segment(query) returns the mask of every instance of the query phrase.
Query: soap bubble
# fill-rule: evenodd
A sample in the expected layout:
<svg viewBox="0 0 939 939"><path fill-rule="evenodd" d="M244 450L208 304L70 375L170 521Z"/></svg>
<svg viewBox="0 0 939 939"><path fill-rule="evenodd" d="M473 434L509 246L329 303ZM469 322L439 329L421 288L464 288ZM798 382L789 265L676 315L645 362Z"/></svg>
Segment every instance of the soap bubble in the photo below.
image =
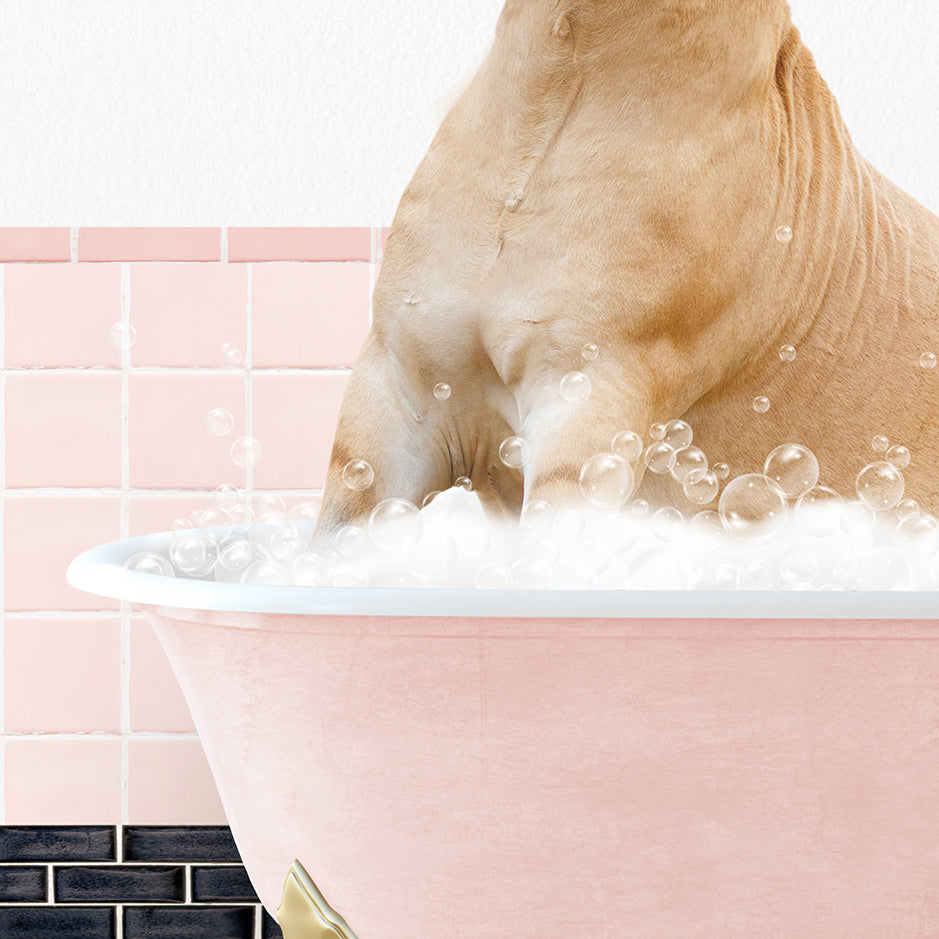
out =
<svg viewBox="0 0 939 939"><path fill-rule="evenodd" d="M783 244L788 244L793 239L793 231L789 226L781 225L775 229L775 237L777 241Z"/></svg>
<svg viewBox="0 0 939 939"><path fill-rule="evenodd" d="M865 590L909 590L913 581L913 573L906 557L895 548L881 547L873 550L861 556L861 569L860 584Z"/></svg>
<svg viewBox="0 0 939 939"><path fill-rule="evenodd" d="M512 573L506 565L498 562L487 562L478 569L475 576L475 586L480 589L508 589L514 585Z"/></svg>
<svg viewBox="0 0 939 939"><path fill-rule="evenodd" d="M363 555L368 547L368 535L361 527L354 525L345 525L335 534L335 542L336 548L341 556L351 559Z"/></svg>
<svg viewBox="0 0 939 939"><path fill-rule="evenodd" d="M770 400L765 396L757 396L752 403L753 410L759 413L765 413L771 408Z"/></svg>
<svg viewBox="0 0 939 939"><path fill-rule="evenodd" d="M813 536L822 537L830 535L838 531L841 526L841 517L844 500L836 491L827 487L816 485L801 495L796 503L795 514L796 523L800 529Z"/></svg>
<svg viewBox="0 0 939 939"><path fill-rule="evenodd" d="M635 517L644 517L648 515L650 508L648 501L641 498L637 498L630 503L630 510Z"/></svg>
<svg viewBox="0 0 939 939"><path fill-rule="evenodd" d="M631 494L634 482L634 474L630 465L625 459L613 453L599 453L587 460L580 471L579 482L581 492L588 501L597 506L613 508L619 506Z"/></svg>
<svg viewBox="0 0 939 939"><path fill-rule="evenodd" d="M560 386L561 396L570 403L581 403L590 396L592 389L592 383L589 377L580 371L574 371L567 374L561 379Z"/></svg>
<svg viewBox="0 0 939 939"><path fill-rule="evenodd" d="M422 499L420 508L423 509L430 505L436 497L442 494L437 489L426 494Z"/></svg>
<svg viewBox="0 0 939 939"><path fill-rule="evenodd" d="M550 587L551 583L550 569L544 562L536 558L523 557L511 565L510 569L513 586L524 589L538 589Z"/></svg>
<svg viewBox="0 0 939 939"><path fill-rule="evenodd" d="M905 468L909 465L911 457L909 449L904 446L898 445L894 445L887 450L886 455L886 460L897 469L901 470Z"/></svg>
<svg viewBox="0 0 939 939"><path fill-rule="evenodd" d="M207 429L211 435L218 437L224 436L230 433L234 426L234 418L230 411L224 408L216 408L209 411L206 417L205 422Z"/></svg>
<svg viewBox="0 0 939 939"><path fill-rule="evenodd" d="M703 451L696 447L686 446L677 452L674 462L670 469L670 474L678 483L695 482L701 479L708 470L708 460ZM667 439L662 443L668 443Z"/></svg>
<svg viewBox="0 0 939 939"><path fill-rule="evenodd" d="M780 359L785 362L792 362L796 357L796 350L794 346L787 344L780 347L778 355Z"/></svg>
<svg viewBox="0 0 939 939"><path fill-rule="evenodd" d="M730 468L728 464L724 462L719 462L713 465L713 471L719 480L725 480L730 474Z"/></svg>
<svg viewBox="0 0 939 939"><path fill-rule="evenodd" d="M639 459L643 451L643 443L641 437L633 431L623 431L615 436L612 441L611 448L612 452L631 463Z"/></svg>
<svg viewBox="0 0 939 939"><path fill-rule="evenodd" d="M917 515L909 517L900 522L895 531L895 539L898 545L902 547L921 546L928 545L934 549L937 535L939 535L939 522L934 515L926 513L918 513Z"/></svg>
<svg viewBox="0 0 939 939"><path fill-rule="evenodd" d="M905 486L903 477L899 470L889 462L879 461L867 465L859 473L856 480L856 492L861 501L877 512L895 507L903 497Z"/></svg>
<svg viewBox="0 0 939 939"><path fill-rule="evenodd" d="M275 559L284 562L289 561L302 552L306 545L306 541L293 524L282 524L271 535L268 543L272 554Z"/></svg>
<svg viewBox="0 0 939 939"><path fill-rule="evenodd" d="M454 482L454 486L465 490L466 491L472 491L473 487L471 479L466 476L459 476Z"/></svg>
<svg viewBox="0 0 939 939"><path fill-rule="evenodd" d="M194 526L198 526L201 520L202 515L204 510L200 508L195 508L190 513L190 519L193 525Z"/></svg>
<svg viewBox="0 0 939 939"><path fill-rule="evenodd" d="M133 346L136 341L137 336L135 328L132 324L128 323L126 325L120 322L115 322L110 327L108 336L110 344L117 349L126 350Z"/></svg>
<svg viewBox="0 0 939 939"><path fill-rule="evenodd" d="M683 532L685 527L684 517L680 511L671 507L663 507L655 512L652 518L652 532L658 538L664 541L676 541Z"/></svg>
<svg viewBox="0 0 939 939"><path fill-rule="evenodd" d="M764 475L775 481L778 487L787 498L798 498L816 485L819 477L819 466L816 456L808 449L801 445L789 443L778 446L771 451L764 464Z"/></svg>
<svg viewBox="0 0 939 939"><path fill-rule="evenodd" d="M648 469L653 473L662 474L668 473L675 464L677 454L670 446L661 440L650 445L646 450L644 456L644 461Z"/></svg>
<svg viewBox="0 0 939 939"><path fill-rule="evenodd" d="M896 505L896 515L901 522L914 517L920 514L920 507L916 500L910 499L903 499Z"/></svg>
<svg viewBox="0 0 939 939"><path fill-rule="evenodd" d="M244 499L245 492L232 485L226 483L218 486L213 493L213 504L228 511Z"/></svg>
<svg viewBox="0 0 939 939"><path fill-rule="evenodd" d="M687 474L683 486L683 492L688 500L698 505L702 505L712 502L718 493L721 486L714 471L705 471L700 477L694 472Z"/></svg>
<svg viewBox="0 0 939 939"><path fill-rule="evenodd" d="M226 571L235 572L242 571L256 558L250 542L242 537L231 537L220 543L218 550L218 565Z"/></svg>
<svg viewBox="0 0 939 939"><path fill-rule="evenodd" d="M171 523L171 530L175 533L180 533L191 530L195 527L191 519L184 517L178 517Z"/></svg>
<svg viewBox="0 0 939 939"><path fill-rule="evenodd" d="M151 551L142 551L132 555L124 562L123 567L131 571L158 576L175 577L175 573L172 565L168 559L162 555Z"/></svg>
<svg viewBox="0 0 939 939"><path fill-rule="evenodd" d="M173 539L169 551L169 558L175 568L181 572L193 577L200 577L211 573L217 563L217 551L215 546L197 532L186 532Z"/></svg>
<svg viewBox="0 0 939 939"><path fill-rule="evenodd" d="M687 422L680 420L672 420L665 425L662 440L678 453L691 445L693 437L693 432L691 427Z"/></svg>
<svg viewBox="0 0 939 939"><path fill-rule="evenodd" d="M575 509L566 508L559 511L555 516L552 522L552 532L563 541L568 544L576 542L582 535L585 529L586 521L582 513Z"/></svg>
<svg viewBox="0 0 939 939"><path fill-rule="evenodd" d="M295 504L288 510L287 517L292 521L316 521L321 513L322 503L320 498L313 498Z"/></svg>
<svg viewBox="0 0 939 939"><path fill-rule="evenodd" d="M286 503L282 496L275 492L261 492L255 494L252 500L253 509L258 519L265 518L278 517L282 518L286 513Z"/></svg>
<svg viewBox="0 0 939 939"><path fill-rule="evenodd" d="M535 499L527 503L521 512L520 527L525 530L529 530L539 534L545 532L550 526L554 517L554 510L547 501Z"/></svg>
<svg viewBox="0 0 939 939"><path fill-rule="evenodd" d="M887 437L883 435L878 435L873 438L871 443L872 449L876 452L886 452L889 446L889 441Z"/></svg>
<svg viewBox="0 0 939 939"><path fill-rule="evenodd" d="M774 481L762 474L745 474L736 478L727 484L720 498L718 510L726 528L730 534L747 541L762 541L772 536L785 525L787 505L785 497Z"/></svg>
<svg viewBox="0 0 939 939"><path fill-rule="evenodd" d="M255 585L291 585L293 582L290 569L284 564L270 559L261 559L254 562L247 567L241 575L240 582L244 584Z"/></svg>
<svg viewBox="0 0 939 939"><path fill-rule="evenodd" d="M435 385L433 391L434 397L441 401L448 399L451 396L452 390L449 384L442 382Z"/></svg>
<svg viewBox="0 0 939 939"><path fill-rule="evenodd" d="M254 515L250 507L244 503L239 503L232 506L229 512L234 526L241 526L250 525L254 519Z"/></svg>
<svg viewBox="0 0 939 939"><path fill-rule="evenodd" d="M232 525L232 517L229 511L218 506L211 506L203 511L198 523L200 528L216 528L221 530L216 533L218 537L223 537L230 532Z"/></svg>
<svg viewBox="0 0 939 939"><path fill-rule="evenodd" d="M295 557L291 565L291 571L293 582L300 586L322 586L327 583L326 574L326 564L320 555L312 551L305 551Z"/></svg>
<svg viewBox="0 0 939 939"><path fill-rule="evenodd" d="M517 436L510 436L501 443L499 450L499 456L502 463L509 468L519 469L529 461L531 456L531 445L522 438Z"/></svg>
<svg viewBox="0 0 939 939"><path fill-rule="evenodd" d="M370 577L368 571L364 569L361 562L346 562L335 565L330 571L329 580L331 586L354 589L368 587L370 583Z"/></svg>
<svg viewBox="0 0 939 939"><path fill-rule="evenodd" d="M237 465L244 468L255 465L261 460L263 451L261 445L256 439L246 436L241 436L234 440L230 449L231 459Z"/></svg>
<svg viewBox="0 0 939 939"><path fill-rule="evenodd" d="M660 441L664 438L666 430L665 424L659 422L651 424L648 432L649 438L653 440Z"/></svg>
<svg viewBox="0 0 939 939"><path fill-rule="evenodd" d="M369 536L376 545L386 551L398 551L417 540L421 535L422 523L418 508L407 499L391 498L379 503L371 513L368 524Z"/></svg>
<svg viewBox="0 0 939 939"><path fill-rule="evenodd" d="M782 583L782 579L777 565L768 559L760 557L746 559L740 569L737 576L737 588L743 590L778 590Z"/></svg>
<svg viewBox="0 0 939 939"><path fill-rule="evenodd" d="M244 358L242 353L235 342L230 341L222 342L220 349L225 359L231 364L241 364Z"/></svg>
<svg viewBox="0 0 939 939"><path fill-rule="evenodd" d="M864 502L855 499L845 503L841 511L841 527L847 534L858 537L866 537L871 534L876 518L874 510Z"/></svg>
<svg viewBox="0 0 939 939"><path fill-rule="evenodd" d="M808 586L813 582L818 573L818 560L814 553L806 548L798 547L790 550L784 554L779 563L780 574L786 583L802 586Z"/></svg>
<svg viewBox="0 0 939 939"><path fill-rule="evenodd" d="M691 535L709 548L717 547L726 541L726 533L719 514L710 510L705 510L697 513L693 516L688 525L688 530Z"/></svg>
<svg viewBox="0 0 939 939"><path fill-rule="evenodd" d="M589 361L595 360L598 356L598 347L593 343L588 342L582 347L581 354L584 360Z"/></svg>
<svg viewBox="0 0 939 939"><path fill-rule="evenodd" d="M352 491L361 492L367 490L372 484L374 480L374 471L372 467L367 461L360 459L353 459L346 463L342 472L342 478L345 485Z"/></svg>
<svg viewBox="0 0 939 939"><path fill-rule="evenodd" d="M937 364L937 357L934 353L926 352L921 355L919 362L921 367L925 369L934 369Z"/></svg>

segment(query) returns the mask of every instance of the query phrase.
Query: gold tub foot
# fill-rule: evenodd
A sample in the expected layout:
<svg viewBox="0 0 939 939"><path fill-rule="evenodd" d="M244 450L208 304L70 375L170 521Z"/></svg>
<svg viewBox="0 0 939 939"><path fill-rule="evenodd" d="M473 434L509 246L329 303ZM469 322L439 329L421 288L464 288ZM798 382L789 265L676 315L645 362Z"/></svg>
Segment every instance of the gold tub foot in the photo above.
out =
<svg viewBox="0 0 939 939"><path fill-rule="evenodd" d="M281 903L277 909L277 918L285 939L356 939L355 935L341 916L331 908L299 861L295 860L285 880Z"/></svg>

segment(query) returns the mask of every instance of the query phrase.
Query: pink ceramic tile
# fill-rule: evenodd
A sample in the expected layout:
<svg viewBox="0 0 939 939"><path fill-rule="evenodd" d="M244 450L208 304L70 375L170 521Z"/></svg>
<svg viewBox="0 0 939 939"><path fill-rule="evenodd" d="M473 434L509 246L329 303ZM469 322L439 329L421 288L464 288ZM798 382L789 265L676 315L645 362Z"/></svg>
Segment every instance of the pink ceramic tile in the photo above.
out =
<svg viewBox="0 0 939 939"><path fill-rule="evenodd" d="M129 743L129 820L131 824L177 825L209 825L228 824L201 744L198 738L179 738L132 738Z"/></svg>
<svg viewBox="0 0 939 939"><path fill-rule="evenodd" d="M255 468L254 485L258 488L293 488L302 489L321 488L324 483L341 401L348 379L346 375L288 374L268 374L254 375L254 422L255 436L264 446L264 458Z"/></svg>
<svg viewBox="0 0 939 939"><path fill-rule="evenodd" d="M315 263L311 264L274 264L257 266L253 272L253 362L255 366L291 366L304 367L353 365L368 330L369 296L369 264Z"/></svg>
<svg viewBox="0 0 939 939"><path fill-rule="evenodd" d="M5 364L17 366L61 366L120 365L120 352L110 341L110 326L121 319L120 265L34 264L7 265L5 272Z"/></svg>
<svg viewBox="0 0 939 939"><path fill-rule="evenodd" d="M180 366L218 366L231 364L220 349L224 342L234 342L242 351L246 347L247 272L244 265L180 263L134 265L131 272L131 299L130 318L138 335L131 352L133 365Z"/></svg>
<svg viewBox="0 0 939 939"><path fill-rule="evenodd" d="M116 824L121 821L121 742L119 738L88 737L76 739L36 736L7 738L5 749L6 823L16 825Z"/></svg>
<svg viewBox="0 0 939 939"><path fill-rule="evenodd" d="M229 229L229 261L276 261L281 260L324 261L367 261L371 259L371 233L369 228L357 227L333 228L233 228Z"/></svg>
<svg viewBox="0 0 939 939"><path fill-rule="evenodd" d="M40 372L9 373L6 378L6 483L10 488L32 488L48 486L88 487L119 486L121 479L121 379L120 374Z"/></svg>
<svg viewBox="0 0 939 939"><path fill-rule="evenodd" d="M80 228L78 236L78 261L220 261L221 243L221 232L219 228L180 228L160 227L138 228Z"/></svg>
<svg viewBox="0 0 939 939"><path fill-rule="evenodd" d="M0 262L21 261L70 261L70 228L58 228L0 227Z"/></svg>
<svg viewBox="0 0 939 939"><path fill-rule="evenodd" d="M130 676L130 708L131 730L136 731L154 731L187 732L195 730L190 713L175 676L158 639L144 617L134 616L131 625Z"/></svg>
<svg viewBox="0 0 939 939"><path fill-rule="evenodd" d="M174 373L143 373L132 373L129 380L130 483L135 488L214 488L224 482L244 486L245 473L231 461L230 451L233 440L245 434L244 387L245 379L242 374ZM234 419L233 431L223 436L212 436L206 425L207 414L216 409L226 409Z"/></svg>
<svg viewBox="0 0 939 939"><path fill-rule="evenodd" d="M206 492L193 494L176 494L150 493L131 496L129 502L129 531L131 536L167 531L171 529L174 521L180 517L189 517L193 510L203 510L214 504L212 494Z"/></svg>
<svg viewBox="0 0 939 939"><path fill-rule="evenodd" d="M4 629L6 731L84 732L101 731L119 732L121 728L121 645L119 617L31 618L8 616Z"/></svg>
<svg viewBox="0 0 939 939"><path fill-rule="evenodd" d="M88 548L118 539L120 534L120 497L116 495L83 496L73 495L8 496L4 508L4 574L6 610L110 610L119 608L118 601L95 596L71 587L65 581L65 569L75 556Z"/></svg>

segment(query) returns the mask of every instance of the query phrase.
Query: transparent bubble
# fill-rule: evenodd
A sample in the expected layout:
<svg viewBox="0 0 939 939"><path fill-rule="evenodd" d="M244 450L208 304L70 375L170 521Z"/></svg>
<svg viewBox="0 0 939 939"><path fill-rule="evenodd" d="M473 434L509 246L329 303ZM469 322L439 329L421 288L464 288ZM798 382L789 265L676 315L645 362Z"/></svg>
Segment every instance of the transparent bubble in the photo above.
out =
<svg viewBox="0 0 939 939"><path fill-rule="evenodd" d="M225 436L231 432L234 426L234 418L230 411L224 408L216 408L209 411L205 420L206 427L210 434L217 437Z"/></svg>
<svg viewBox="0 0 939 939"><path fill-rule="evenodd" d="M889 446L889 441L887 437L883 435L878 435L873 438L871 443L872 449L876 452L886 452Z"/></svg>
<svg viewBox="0 0 939 939"><path fill-rule="evenodd" d="M780 347L779 352L779 358L784 362L792 362L796 357L797 352L794 346L787 344Z"/></svg>
<svg viewBox="0 0 939 939"><path fill-rule="evenodd" d="M666 430L665 424L659 422L651 424L648 433L650 440L660 441L664 438Z"/></svg>
<svg viewBox="0 0 939 939"><path fill-rule="evenodd" d="M227 341L222 343L220 348L223 355L227 362L237 365L242 363L244 358L243 354L240 350L235 342L231 341Z"/></svg>
<svg viewBox="0 0 939 939"><path fill-rule="evenodd" d="M446 400L451 396L452 390L449 384L442 382L434 385L433 393L436 399L442 401Z"/></svg>
<svg viewBox="0 0 939 939"><path fill-rule="evenodd" d="M675 464L676 456L675 451L667 444L662 441L658 441L647 448L644 454L644 463L650 471L661 475L669 472Z"/></svg>
<svg viewBox="0 0 939 939"><path fill-rule="evenodd" d="M718 510L727 531L736 537L748 541L761 541L770 538L785 525L787 506L785 497L774 481L762 474L746 474L736 478L727 484L720 498Z"/></svg>
<svg viewBox="0 0 939 939"><path fill-rule="evenodd" d="M466 476L459 476L454 482L454 486L468 491L472 491L473 487L471 479Z"/></svg>
<svg viewBox="0 0 939 939"><path fill-rule="evenodd" d="M270 550L274 558L283 562L290 561L305 549L307 540L301 536L298 530L292 524L285 524L278 527L271 535L269 541Z"/></svg>
<svg viewBox="0 0 939 939"><path fill-rule="evenodd" d="M798 499L795 510L795 521L799 528L812 536L821 537L828 536L838 531L841 526L841 516L844 500L836 491L827 487L816 485L801 495Z"/></svg>
<svg viewBox="0 0 939 939"><path fill-rule="evenodd" d="M900 522L895 531L895 539L898 545L903 548L918 547L929 547L934 548L939 532L939 522L934 515L926 513L919 513Z"/></svg>
<svg viewBox="0 0 939 939"><path fill-rule="evenodd" d="M641 498L639 498L632 501L630 505L630 512L636 517L643 517L649 515L650 507L648 501Z"/></svg>
<svg viewBox="0 0 939 939"><path fill-rule="evenodd" d="M135 328L131 323L125 324L118 322L114 322L110 327L108 336L109 342L112 346L118 349L125 350L133 346L136 341L137 336Z"/></svg>
<svg viewBox="0 0 939 939"><path fill-rule="evenodd" d="M713 467L713 471L719 480L725 480L730 474L730 468L728 464L724 462L718 462Z"/></svg>
<svg viewBox="0 0 939 939"><path fill-rule="evenodd" d="M559 511L555 516L552 523L552 531L561 540L569 544L574 542L581 537L585 529L586 521L582 513L575 509L566 508Z"/></svg>
<svg viewBox="0 0 939 939"><path fill-rule="evenodd" d="M305 551L295 557L291 565L291 572L294 584L301 586L322 586L327 583L326 570L326 564L320 555L312 551Z"/></svg>
<svg viewBox="0 0 939 939"><path fill-rule="evenodd" d="M415 541L421 536L422 524L418 508L406 499L392 498L381 501L371 513L368 524L368 530L371 540L380 548L387 551L399 551Z"/></svg>
<svg viewBox="0 0 939 939"><path fill-rule="evenodd" d="M688 446L677 452L675 460L670 470L671 476L681 484L698 481L704 476L708 469L708 460L703 451L696 447Z"/></svg>
<svg viewBox="0 0 939 939"><path fill-rule="evenodd" d="M652 530L654 535L661 540L670 542L678 539L684 531L685 525L684 517L680 511L671 507L663 507L655 512L652 517Z"/></svg>
<svg viewBox="0 0 939 939"><path fill-rule="evenodd" d="M687 422L680 420L673 420L668 422L665 426L663 435L661 439L670 446L677 452L689 447L692 442L693 436L693 432L691 427Z"/></svg>
<svg viewBox="0 0 939 939"><path fill-rule="evenodd" d="M363 555L368 547L368 535L361 527L354 525L345 525L337 532L335 538L335 546L341 556L351 559Z"/></svg>
<svg viewBox="0 0 939 939"><path fill-rule="evenodd" d="M220 543L218 550L218 565L225 570L232 572L242 571L256 558L251 545L244 537L232 537Z"/></svg>
<svg viewBox="0 0 939 939"><path fill-rule="evenodd" d="M345 562L334 565L329 574L329 582L333 587L354 588L361 588L368 587L370 583L370 576L368 571L363 568L360 562Z"/></svg>
<svg viewBox="0 0 939 939"><path fill-rule="evenodd" d="M199 577L209 574L215 567L217 560L217 549L199 533L195 532L183 533L173 539L169 552L169 559L177 570L190 576Z"/></svg>
<svg viewBox="0 0 939 939"><path fill-rule="evenodd" d="M217 506L229 511L240 502L243 501L245 493L234 486L226 483L219 486L213 491L213 503Z"/></svg>
<svg viewBox="0 0 939 939"><path fill-rule="evenodd" d="M512 573L506 565L496 562L487 562L478 569L475 576L475 586L480 589L507 589L514 585Z"/></svg>
<svg viewBox="0 0 939 939"><path fill-rule="evenodd" d="M174 533L180 533L194 529L194 524L191 519L184 517L178 517L172 522L171 529Z"/></svg>
<svg viewBox="0 0 939 939"><path fill-rule="evenodd" d="M896 505L896 515L901 522L915 517L920 514L921 509L916 500L910 499L903 499Z"/></svg>
<svg viewBox="0 0 939 939"><path fill-rule="evenodd" d="M764 475L775 481L779 488L787 498L798 498L816 485L819 477L819 465L816 457L809 449L798 444L789 443L778 446L771 451L764 464Z"/></svg>
<svg viewBox="0 0 939 939"><path fill-rule="evenodd" d="M757 396L752 403L753 410L759 413L765 413L770 409L771 403L767 396Z"/></svg>
<svg viewBox="0 0 939 939"><path fill-rule="evenodd" d="M775 237L777 241L783 244L788 244L793 239L793 230L788 226L783 225L776 228L775 233Z"/></svg>
<svg viewBox="0 0 939 939"><path fill-rule="evenodd" d="M926 352L921 355L919 362L920 366L925 369L935 369L937 364L937 357L934 353Z"/></svg>
<svg viewBox="0 0 939 939"><path fill-rule="evenodd" d="M538 589L550 587L551 583L550 569L547 564L536 558L522 558L511 565L510 570L514 586L523 589Z"/></svg>
<svg viewBox="0 0 939 939"><path fill-rule="evenodd" d="M590 396L592 389L592 383L589 377L580 371L574 371L567 374L561 379L560 386L561 396L570 403L581 403Z"/></svg>
<svg viewBox="0 0 939 939"><path fill-rule="evenodd" d="M702 542L705 547L712 548L717 547L726 541L726 533L719 514L715 511L705 510L697 513L693 516L688 525L688 531L696 539Z"/></svg>
<svg viewBox="0 0 939 939"><path fill-rule="evenodd" d="M787 583L802 586L810 586L817 576L819 564L816 556L810 549L799 547L790 550L784 554L779 563L779 570L783 580Z"/></svg>
<svg viewBox="0 0 939 939"><path fill-rule="evenodd" d="M905 486L903 476L895 466L888 462L879 461L867 465L859 473L856 480L856 492L861 501L875 511L881 511L895 507L903 497Z"/></svg>
<svg viewBox="0 0 939 939"><path fill-rule="evenodd" d="M194 526L198 526L201 520L202 515L204 510L200 508L195 508L190 513L190 520Z"/></svg>
<svg viewBox="0 0 939 939"><path fill-rule="evenodd" d="M269 559L263 559L252 562L243 572L239 581L244 584L255 585L291 585L293 582L290 568L281 562Z"/></svg>
<svg viewBox="0 0 939 939"><path fill-rule="evenodd" d="M261 492L255 494L252 500L252 506L257 518L276 516L283 517L286 512L286 503L282 496L275 492Z"/></svg>
<svg viewBox="0 0 939 939"><path fill-rule="evenodd" d="M737 576L737 588L743 590L777 590L782 584L782 579L777 564L765 558L758 557L745 560L740 569Z"/></svg>
<svg viewBox="0 0 939 939"><path fill-rule="evenodd" d="M435 490L428 493L424 496L421 502L421 509L424 509L432 503L436 497L440 495L440 491Z"/></svg>
<svg viewBox="0 0 939 939"><path fill-rule="evenodd" d="M896 548L882 547L861 555L860 585L867 590L909 590L913 583L913 572L907 558Z"/></svg>
<svg viewBox="0 0 939 939"><path fill-rule="evenodd" d="M581 492L588 501L597 506L613 508L621 505L631 493L634 483L634 474L630 465L625 459L613 453L601 453L593 456L584 463L580 471L579 482Z"/></svg>
<svg viewBox="0 0 939 939"><path fill-rule="evenodd" d="M595 360L598 356L599 351L597 345L588 341L581 349L581 354L584 360L589 361Z"/></svg>
<svg viewBox="0 0 939 939"><path fill-rule="evenodd" d="M123 567L134 572L167 577L175 577L175 572L171 563L166 557L155 552L145 551L135 553L124 562Z"/></svg>
<svg viewBox="0 0 939 939"><path fill-rule="evenodd" d="M231 459L237 465L244 468L255 465L261 460L263 451L261 445L256 439L246 436L242 436L235 439L232 444L230 450Z"/></svg>
<svg viewBox="0 0 939 939"><path fill-rule="evenodd" d="M367 461L360 459L352 459L343 467L342 478L345 485L352 491L359 492L367 490L372 484L374 480L374 471L372 467Z"/></svg>
<svg viewBox="0 0 939 939"><path fill-rule="evenodd" d="M254 515L249 506L245 503L237 503L229 511L234 526L250 525L254 519Z"/></svg>
<svg viewBox="0 0 939 939"><path fill-rule="evenodd" d="M688 500L698 505L702 505L712 502L718 493L721 486L714 471L707 471L699 476L694 473L688 474L683 485L683 492Z"/></svg>
<svg viewBox="0 0 939 939"><path fill-rule="evenodd" d="M219 529L216 533L219 538L223 537L228 534L232 526L232 517L229 511L219 506L212 506L203 511L198 523L200 528L206 528Z"/></svg>
<svg viewBox="0 0 939 939"><path fill-rule="evenodd" d="M288 511L287 516L291 521L316 521L321 513L322 505L321 499L314 498L294 504Z"/></svg>
<svg viewBox="0 0 939 939"><path fill-rule="evenodd" d="M852 500L845 503L841 511L840 523L843 530L848 534L856 537L867 536L872 533L876 520L875 511L863 501Z"/></svg>
<svg viewBox="0 0 939 939"><path fill-rule="evenodd" d="M499 456L502 463L509 468L519 469L529 461L531 456L531 445L521 437L512 436L505 439L501 444L499 450Z"/></svg>
<svg viewBox="0 0 939 939"><path fill-rule="evenodd" d="M894 445L887 450L886 455L886 461L899 470L905 469L909 465L911 457L909 449L901 445Z"/></svg>
<svg viewBox="0 0 939 939"><path fill-rule="evenodd" d="M630 431L624 431L614 436L611 446L612 452L631 463L639 459L643 451L643 442L640 436L634 432Z"/></svg>

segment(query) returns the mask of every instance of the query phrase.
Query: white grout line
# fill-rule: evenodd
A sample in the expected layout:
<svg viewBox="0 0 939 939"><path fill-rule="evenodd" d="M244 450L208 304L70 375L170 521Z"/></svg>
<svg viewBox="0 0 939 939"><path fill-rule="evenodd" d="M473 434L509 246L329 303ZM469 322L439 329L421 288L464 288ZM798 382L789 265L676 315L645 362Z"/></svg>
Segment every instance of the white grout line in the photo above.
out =
<svg viewBox="0 0 939 939"><path fill-rule="evenodd" d="M246 365L232 366L152 366L130 365L128 371L139 373L176 375L183 374L228 374L246 371ZM7 371L17 373L51 373L69 375L82 375L90 373L109 374L118 374L122 369L112 366L30 366L13 365L5 367ZM267 374L309 374L342 375L351 372L352 366L337 366L300 367L292 366L258 366L251 371Z"/></svg>
<svg viewBox="0 0 939 939"><path fill-rule="evenodd" d="M221 226L220 243L220 259L222 263L227 263L229 260L229 229L225 226Z"/></svg>
<svg viewBox="0 0 939 939"><path fill-rule="evenodd" d="M91 738L114 738L127 737L151 739L192 739L198 737L198 733L194 731L133 731L129 734L123 734L119 731L67 731L32 730L28 731L7 731L6 737L19 739L41 737L54 737L58 739L68 739L77 740ZM129 822L123 822L120 824L129 824Z"/></svg>
<svg viewBox="0 0 939 939"><path fill-rule="evenodd" d="M130 731L131 622L130 617L130 604L122 599L120 607L121 743L121 822L126 823L129 818L129 748L128 735ZM121 351L121 482L120 535L122 539L129 537L129 496L130 474L129 431L129 368L131 361L131 346L123 343ZM131 287L131 266L127 263L121 263L121 321L125 337L129 333L132 300Z"/></svg>
<svg viewBox="0 0 939 939"><path fill-rule="evenodd" d="M117 487L83 488L50 487L14 488L6 491L7 498L16 499L40 496L96 496L119 495L124 491ZM206 497L211 498L216 490L207 488L197 489L168 488L164 489L139 489L129 488L126 493L133 497ZM291 489L277 487L273 490L284 496L299 497L323 494L321 489Z"/></svg>
<svg viewBox="0 0 939 939"><path fill-rule="evenodd" d="M46 865L47 867L47 894L46 903L50 905L54 903L54 871L53 864L50 863Z"/></svg>
<svg viewBox="0 0 939 939"><path fill-rule="evenodd" d="M6 403L5 396L6 380L5 357L5 265L0 265L0 824L6 821L5 790L5 767L6 751L4 734L5 726L5 538L6 484L5 461L6 454L5 447Z"/></svg>
<svg viewBox="0 0 939 939"><path fill-rule="evenodd" d="M70 262L74 263L78 261L78 249L79 227L74 226L70 228Z"/></svg>
<svg viewBox="0 0 939 939"><path fill-rule="evenodd" d="M262 904L255 904L255 918L254 939L263 939L263 919L264 909Z"/></svg>
<svg viewBox="0 0 939 939"><path fill-rule="evenodd" d="M188 904L192 904L192 864L188 863L184 865L184 903Z"/></svg>
<svg viewBox="0 0 939 939"><path fill-rule="evenodd" d="M254 438L253 403L253 351L253 265L249 262L246 266L246 325L244 359L245 377L245 416L246 436ZM254 477L254 467L250 462L246 468L245 483L246 488L249 493L253 493Z"/></svg>

